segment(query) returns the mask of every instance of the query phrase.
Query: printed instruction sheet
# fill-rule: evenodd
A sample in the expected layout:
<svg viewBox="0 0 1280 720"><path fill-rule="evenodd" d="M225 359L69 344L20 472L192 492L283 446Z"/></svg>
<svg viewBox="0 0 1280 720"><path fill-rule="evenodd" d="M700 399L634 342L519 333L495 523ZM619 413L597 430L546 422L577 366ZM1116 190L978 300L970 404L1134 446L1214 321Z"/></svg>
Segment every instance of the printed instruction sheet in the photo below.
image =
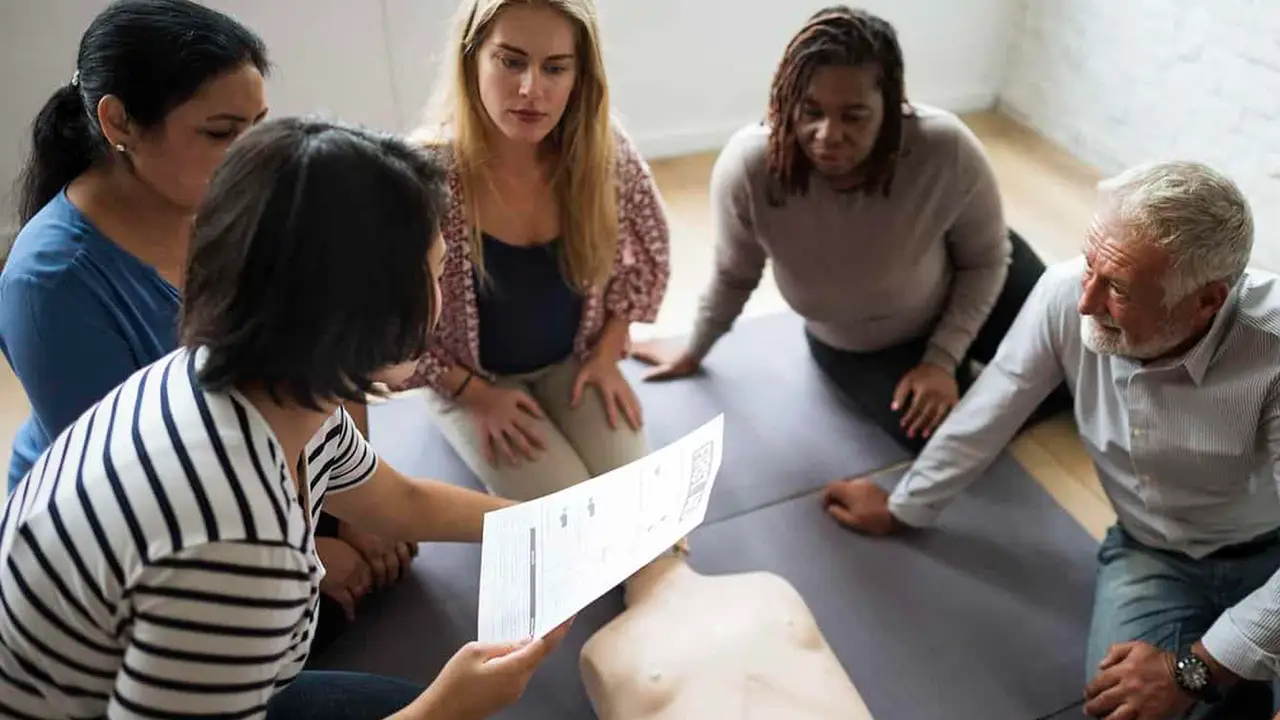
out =
<svg viewBox="0 0 1280 720"><path fill-rule="evenodd" d="M553 494L487 514L484 518L478 616L478 640L482 642L512 642L543 636L635 573L702 523L723 453L723 414L675 442L621 468Z"/></svg>

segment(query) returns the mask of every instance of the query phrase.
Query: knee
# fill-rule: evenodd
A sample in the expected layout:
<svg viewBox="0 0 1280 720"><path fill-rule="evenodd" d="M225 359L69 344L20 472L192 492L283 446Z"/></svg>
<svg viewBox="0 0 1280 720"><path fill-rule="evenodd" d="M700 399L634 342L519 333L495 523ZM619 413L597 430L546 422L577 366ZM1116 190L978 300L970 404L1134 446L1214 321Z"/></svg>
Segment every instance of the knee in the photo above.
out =
<svg viewBox="0 0 1280 720"><path fill-rule="evenodd" d="M491 491L502 497L520 502L524 502L555 493L588 480L591 476L580 462L556 462L553 458L545 456L531 462L527 461L516 467L504 468L499 477L489 483Z"/></svg>

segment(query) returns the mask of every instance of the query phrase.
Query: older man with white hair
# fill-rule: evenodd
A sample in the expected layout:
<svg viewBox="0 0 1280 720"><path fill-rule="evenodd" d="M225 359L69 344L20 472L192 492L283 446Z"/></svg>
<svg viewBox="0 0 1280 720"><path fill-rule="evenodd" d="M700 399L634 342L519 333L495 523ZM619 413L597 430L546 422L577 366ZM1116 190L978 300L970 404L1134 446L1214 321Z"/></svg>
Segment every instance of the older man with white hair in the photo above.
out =
<svg viewBox="0 0 1280 720"><path fill-rule="evenodd" d="M1193 717L1242 717L1236 699L1259 686L1238 681L1272 679L1280 670L1280 399L1280 283L1275 276L1248 268L1254 232L1249 206L1235 184L1207 166L1190 162L1166 162L1136 167L1100 184L1098 209L1081 258L1054 266L1042 277L993 360L890 495L865 478L833 482L824 497L829 513L846 525L872 534L932 525L948 502L979 477L1045 396L1065 380L1072 391L1078 431L1118 517L1102 545L1087 663L1086 713L1098 718L1151 720L1178 717L1194 706Z"/></svg>

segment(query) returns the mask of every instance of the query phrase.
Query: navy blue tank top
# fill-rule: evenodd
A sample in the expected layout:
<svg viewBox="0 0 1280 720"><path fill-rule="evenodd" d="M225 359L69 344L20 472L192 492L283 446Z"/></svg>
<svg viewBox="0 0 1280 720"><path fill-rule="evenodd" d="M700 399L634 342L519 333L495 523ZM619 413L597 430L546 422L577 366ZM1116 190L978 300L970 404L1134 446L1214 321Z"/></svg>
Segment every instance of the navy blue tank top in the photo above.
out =
<svg viewBox="0 0 1280 720"><path fill-rule="evenodd" d="M565 281L560 264L563 243L559 238L543 245L517 246L508 244L488 234L482 234L485 268L489 276L488 285L481 283L477 273L476 279L479 325L480 364L485 370L500 375L522 374L538 370L562 361L572 354L574 342L580 324L583 307L583 296Z"/></svg>

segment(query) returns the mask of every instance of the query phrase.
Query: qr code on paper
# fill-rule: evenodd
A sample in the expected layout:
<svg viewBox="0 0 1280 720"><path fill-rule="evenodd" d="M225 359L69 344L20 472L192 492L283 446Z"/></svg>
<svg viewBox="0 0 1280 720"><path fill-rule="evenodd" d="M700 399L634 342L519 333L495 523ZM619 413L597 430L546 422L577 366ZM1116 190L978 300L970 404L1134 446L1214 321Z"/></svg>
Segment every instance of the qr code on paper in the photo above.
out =
<svg viewBox="0 0 1280 720"><path fill-rule="evenodd" d="M682 519L700 506L707 487L710 482L714 449L714 441L707 441L694 452L691 465L688 493L681 515Z"/></svg>

